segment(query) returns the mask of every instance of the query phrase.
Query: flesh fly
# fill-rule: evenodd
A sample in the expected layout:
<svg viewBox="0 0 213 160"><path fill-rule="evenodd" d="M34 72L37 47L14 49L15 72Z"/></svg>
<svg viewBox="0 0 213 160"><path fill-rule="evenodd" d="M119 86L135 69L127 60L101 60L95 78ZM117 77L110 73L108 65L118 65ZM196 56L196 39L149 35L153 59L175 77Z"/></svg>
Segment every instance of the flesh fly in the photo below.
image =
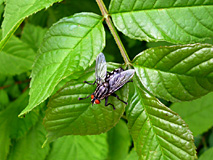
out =
<svg viewBox="0 0 213 160"><path fill-rule="evenodd" d="M133 69L125 70L125 71L121 68L116 69L111 72L107 72L107 66L104 54L102 53L101 53L97 56L96 61L96 66L95 71L96 79L93 84L86 81L83 82L86 83L90 85L93 85L97 84L97 87L95 91L90 95L84 98L79 98L79 100L85 99L91 97L91 101L92 105L94 104L98 104L102 101L101 100L105 99L105 106L111 105L113 108L114 109L115 109L114 105L110 103L108 103L108 98L110 95L115 97L122 102L126 104L128 103L124 101L119 98L119 96L114 93L116 91L123 87L126 83L131 82L130 80L134 75L135 71Z"/></svg>

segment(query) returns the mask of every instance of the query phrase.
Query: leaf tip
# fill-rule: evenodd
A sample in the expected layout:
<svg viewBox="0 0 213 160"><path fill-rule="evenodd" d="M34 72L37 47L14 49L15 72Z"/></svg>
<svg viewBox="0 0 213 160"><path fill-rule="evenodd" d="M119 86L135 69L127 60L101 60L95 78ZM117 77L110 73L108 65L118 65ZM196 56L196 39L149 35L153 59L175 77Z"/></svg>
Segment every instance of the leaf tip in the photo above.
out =
<svg viewBox="0 0 213 160"><path fill-rule="evenodd" d="M18 116L18 118L24 118L25 117L25 113L21 112Z"/></svg>
<svg viewBox="0 0 213 160"><path fill-rule="evenodd" d="M41 148L44 148L46 145L48 141L48 139L46 139L43 144Z"/></svg>

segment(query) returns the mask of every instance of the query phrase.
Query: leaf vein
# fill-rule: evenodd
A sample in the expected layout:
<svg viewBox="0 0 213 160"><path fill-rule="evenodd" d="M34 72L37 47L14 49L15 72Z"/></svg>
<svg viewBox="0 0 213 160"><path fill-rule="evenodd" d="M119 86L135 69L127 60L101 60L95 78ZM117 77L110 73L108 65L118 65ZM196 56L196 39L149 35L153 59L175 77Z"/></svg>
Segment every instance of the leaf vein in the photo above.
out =
<svg viewBox="0 0 213 160"><path fill-rule="evenodd" d="M154 37L146 32L145 31L139 24L136 20L133 14L131 12L130 15L131 17L135 23L141 30L141 31L149 37L153 39L154 39ZM135 32L137 31L136 29ZM126 26L126 28L127 28L127 27Z"/></svg>
<svg viewBox="0 0 213 160"><path fill-rule="evenodd" d="M195 18L198 22L199 23L205 28L210 31L213 32L213 31L201 22L193 12L189 7L188 11L189 10L193 17L195 17Z"/></svg>
<svg viewBox="0 0 213 160"><path fill-rule="evenodd" d="M185 86L181 80L180 80L179 76L175 74L175 76L176 76L178 81L179 81L183 88L188 94L194 98L195 96L187 90Z"/></svg>
<svg viewBox="0 0 213 160"><path fill-rule="evenodd" d="M191 37L197 38L199 39L204 37L200 37L192 34L185 30L182 26L180 26L180 24L177 23L177 21L169 14L168 10L165 10L167 14L171 19L174 22L174 24L176 24L177 27L178 27L187 34L188 34L191 40ZM190 36L192 36L190 37Z"/></svg>

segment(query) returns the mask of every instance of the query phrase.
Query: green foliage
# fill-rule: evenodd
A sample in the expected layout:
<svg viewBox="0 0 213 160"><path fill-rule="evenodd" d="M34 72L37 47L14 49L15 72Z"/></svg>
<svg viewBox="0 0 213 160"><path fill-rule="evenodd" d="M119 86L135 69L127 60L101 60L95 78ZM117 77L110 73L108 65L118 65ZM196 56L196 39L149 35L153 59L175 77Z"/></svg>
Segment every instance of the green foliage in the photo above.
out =
<svg viewBox="0 0 213 160"><path fill-rule="evenodd" d="M112 0L109 9L114 23L118 30L131 38L136 39L148 41L166 41L174 43L183 44L198 42L202 41L213 36L213 28L212 23L213 19L212 15L213 5L212 7L213 1L209 0L196 2L198 1L185 1L169 0L171 1L163 0L154 0L146 1L136 0L132 1L126 0Z"/></svg>
<svg viewBox="0 0 213 160"><path fill-rule="evenodd" d="M32 69L33 62L35 58L35 53L32 49L31 47L30 47L25 43L16 37L13 36L8 42L0 53L0 60L1 58L0 65L0 74L11 75L13 75L20 74L29 70Z"/></svg>
<svg viewBox="0 0 213 160"><path fill-rule="evenodd" d="M213 46L205 44L195 44L191 45L175 46L164 47L160 47L149 49L141 53L135 57L133 64L137 74L139 77L141 82L151 93L160 98L170 101L174 102L181 101L187 101L198 98L208 93L213 90L213 82L212 65L210 65L213 57Z"/></svg>
<svg viewBox="0 0 213 160"><path fill-rule="evenodd" d="M213 147L209 149L205 152L204 153L199 159L200 160L211 160L213 156Z"/></svg>
<svg viewBox="0 0 213 160"><path fill-rule="evenodd" d="M31 129L27 134L26 136L18 140L17 141L13 147L12 146L11 152L8 158L10 160L15 160L13 159L20 160L45 160L49 150L49 147L41 148L42 144L45 139L45 134L46 136L45 130L42 124L42 120L39 120L37 124L31 128Z"/></svg>
<svg viewBox="0 0 213 160"><path fill-rule="evenodd" d="M212 104L213 98L213 93L209 93L209 94L198 99L190 102L184 102L173 104L171 107L172 110L178 113L189 126L190 130L192 131L194 136L196 136L205 132L210 128L212 127L213 117L212 118L213 108L213 102Z"/></svg>
<svg viewBox="0 0 213 160"><path fill-rule="evenodd" d="M116 109L115 112L111 106L104 107L104 102L98 105L92 105L89 99L82 101L77 100L80 97L85 97L91 94L95 90L95 86L91 86L83 83L83 79L88 81L92 74L93 79L95 76L95 68L93 68L92 71L84 74L83 78L81 77L77 82L73 81L69 82L57 93L50 99L44 122L45 127L48 132L47 137L47 141L49 142L55 139L64 135L68 135L72 134L77 135L85 135L98 134L106 132L110 129L117 124L125 109L125 104L118 102L115 97L110 97L109 102L116 105ZM116 93L125 101L128 99L128 91L128 87L126 86ZM95 82L95 79L91 80Z"/></svg>
<svg viewBox="0 0 213 160"><path fill-rule="evenodd" d="M31 1L13 0L0 0L0 21L1 25L0 60L0 160L22 159L27 160L82 159L119 160L154 159L178 159L185 160L198 158L203 159L211 159L213 143L213 121L212 117L213 107L213 76L213 18L213 2L209 0L204 1L152 0L148 1L136 0L106 0L105 5L102 0L91 1L83 0L35 0ZM109 103L115 104L115 111L112 106L105 106L105 99L101 100L100 104L91 104L90 96L98 86L82 83L86 81L91 83L95 81L95 73L96 57L100 52L104 52L107 62L107 71L112 71L117 68L121 67L126 70L131 68L135 70L133 82L126 84L122 88L115 92L120 98L128 103L127 105L121 102L115 97L109 96ZM90 98L79 101L79 97L83 98L88 96Z"/></svg>
<svg viewBox="0 0 213 160"><path fill-rule="evenodd" d="M130 134L129 133L128 128L126 124L122 119L117 125L108 132L108 135L107 140L109 145L109 149L108 156L107 160L122 160L126 158L124 157L127 157L128 152L130 144L131 144Z"/></svg>
<svg viewBox="0 0 213 160"><path fill-rule="evenodd" d="M55 142L53 144L52 149L47 159L48 160L56 160L60 159L67 160L74 159L79 160L83 160L87 159L88 160L100 159L105 159L107 152L107 147L106 134L99 134L101 135L93 136L66 136L59 139Z"/></svg>
<svg viewBox="0 0 213 160"><path fill-rule="evenodd" d="M6 109L6 107L9 103L9 99L8 95L6 91L2 89L1 91L0 89L0 111L4 109L5 107Z"/></svg>
<svg viewBox="0 0 213 160"><path fill-rule="evenodd" d="M183 120L174 112L165 106L159 101L154 97L150 95L143 90L143 87L140 82L136 75L134 81L134 94L131 99L129 109L128 107L127 112L128 126L134 142L138 155L140 155L140 159L160 159L161 157L164 159L194 159L196 156L195 147L193 142L193 138L192 134Z"/></svg>
<svg viewBox="0 0 213 160"><path fill-rule="evenodd" d="M136 149L132 149L128 156L124 159L127 160L138 160L138 156L135 150Z"/></svg>
<svg viewBox="0 0 213 160"><path fill-rule="evenodd" d="M73 74L73 79L75 79L77 75L84 70L93 63L96 57L101 51L105 45L105 38L104 31L102 23L102 17L95 14L87 13L82 13L69 17L63 18L57 23L51 27L44 37L44 41L39 51L39 56L36 61L31 76L32 77L29 104L24 111L22 111L21 115L25 114L31 110L49 97L53 91L55 86L63 79ZM41 96L36 96L39 94Z"/></svg>
<svg viewBox="0 0 213 160"><path fill-rule="evenodd" d="M43 38L47 30L48 29L45 29L39 26L35 26L29 23L27 23L24 28L23 31L21 38L22 41L26 43L27 43L36 53L41 44L43 40Z"/></svg>
<svg viewBox="0 0 213 160"><path fill-rule="evenodd" d="M12 138L16 138L18 139L24 136L36 122L38 119L39 113L35 110L28 115L23 119L18 118L18 114L19 114L21 110L23 110L26 106L27 105L29 96L27 91L21 95L16 101L10 103L7 107L7 108L0 112L0 131L1 129L0 136L0 146L4 149L0 149L0 159L6 159L9 150L10 140Z"/></svg>
<svg viewBox="0 0 213 160"><path fill-rule="evenodd" d="M5 17L2 24L2 39L0 43L0 49L2 49L7 42L25 18L33 14L44 8L47 8L54 3L62 1L63 0L42 0L26 1L18 0L20 1L14 0L8 0L10 1L6 1L6 5L5 9L4 16ZM14 5L15 4L17 5Z"/></svg>

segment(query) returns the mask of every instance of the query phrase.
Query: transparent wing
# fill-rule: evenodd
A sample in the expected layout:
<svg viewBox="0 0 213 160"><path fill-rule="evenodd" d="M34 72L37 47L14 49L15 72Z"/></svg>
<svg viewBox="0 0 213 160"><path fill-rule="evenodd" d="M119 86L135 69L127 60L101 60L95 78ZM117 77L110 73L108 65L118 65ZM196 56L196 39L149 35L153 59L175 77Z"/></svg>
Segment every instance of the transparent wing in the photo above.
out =
<svg viewBox="0 0 213 160"><path fill-rule="evenodd" d="M124 71L117 74L109 81L110 90L110 94L118 90L119 89L125 84L134 76L135 70L131 69Z"/></svg>
<svg viewBox="0 0 213 160"><path fill-rule="evenodd" d="M107 67L105 57L103 53L101 53L97 56L96 61L96 67L95 69L96 81L98 84L102 84L105 80L107 72Z"/></svg>

